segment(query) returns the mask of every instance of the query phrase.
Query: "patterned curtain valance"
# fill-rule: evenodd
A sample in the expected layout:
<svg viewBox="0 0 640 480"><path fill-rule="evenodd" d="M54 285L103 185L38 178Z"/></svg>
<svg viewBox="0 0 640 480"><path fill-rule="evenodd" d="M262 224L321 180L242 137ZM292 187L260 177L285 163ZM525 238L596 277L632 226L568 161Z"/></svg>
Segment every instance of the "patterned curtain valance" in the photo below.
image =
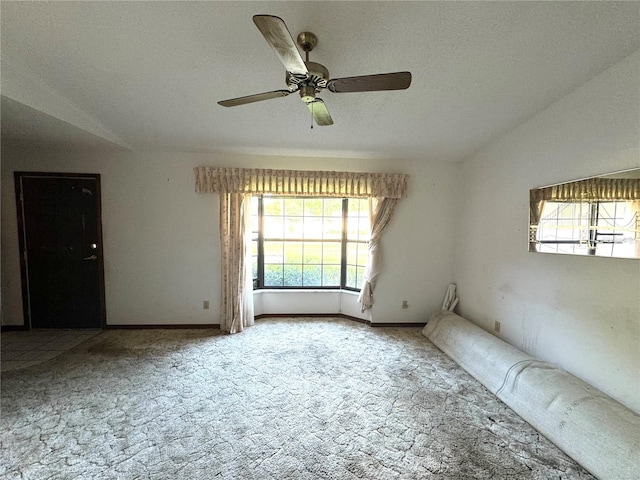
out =
<svg viewBox="0 0 640 480"><path fill-rule="evenodd" d="M561 184L543 188L535 189L530 191L531 200L536 202L545 201L570 202L585 201L627 201L640 200L640 179L620 178L591 178L585 180Z"/></svg>
<svg viewBox="0 0 640 480"><path fill-rule="evenodd" d="M194 169L196 177L195 191L199 193L238 193L307 196L342 197L374 197L401 198L406 196L406 192L408 175L403 174L318 171L284 170L233 168L198 167Z"/></svg>

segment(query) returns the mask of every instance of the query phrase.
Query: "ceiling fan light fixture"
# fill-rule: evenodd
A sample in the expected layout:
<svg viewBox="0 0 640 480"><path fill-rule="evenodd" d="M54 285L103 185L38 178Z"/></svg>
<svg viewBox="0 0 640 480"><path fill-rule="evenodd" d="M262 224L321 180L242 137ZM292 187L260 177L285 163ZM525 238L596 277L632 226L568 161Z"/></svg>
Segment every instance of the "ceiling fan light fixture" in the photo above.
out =
<svg viewBox="0 0 640 480"><path fill-rule="evenodd" d="M304 85L299 89L301 99L306 103L312 102L315 98L316 94L316 91L314 87L310 85Z"/></svg>

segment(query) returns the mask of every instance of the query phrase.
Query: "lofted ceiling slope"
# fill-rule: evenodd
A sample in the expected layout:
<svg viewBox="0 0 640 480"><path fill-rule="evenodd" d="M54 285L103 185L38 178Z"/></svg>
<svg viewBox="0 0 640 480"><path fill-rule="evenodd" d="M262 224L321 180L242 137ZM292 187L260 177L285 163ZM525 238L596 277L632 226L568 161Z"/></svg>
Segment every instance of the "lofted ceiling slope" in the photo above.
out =
<svg viewBox="0 0 640 480"><path fill-rule="evenodd" d="M228 151L254 154L399 158L429 161L460 161L640 48L640 2L228 2L2 2L2 143L26 141L51 145L158 151ZM310 128L310 113L297 95L230 108L218 106L219 100L285 88L284 69L251 20L254 14L273 14L284 19L294 39L300 31L311 30L320 40L310 59L327 66L332 78L408 70L414 75L410 88L402 91L336 94L325 90L321 94L335 122L334 126Z"/></svg>

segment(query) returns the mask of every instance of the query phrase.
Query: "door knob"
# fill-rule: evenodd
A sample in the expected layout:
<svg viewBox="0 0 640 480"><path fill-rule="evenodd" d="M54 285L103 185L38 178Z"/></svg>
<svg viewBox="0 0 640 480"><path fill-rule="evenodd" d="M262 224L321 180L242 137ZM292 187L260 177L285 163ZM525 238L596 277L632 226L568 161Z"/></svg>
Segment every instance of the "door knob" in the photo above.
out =
<svg viewBox="0 0 640 480"><path fill-rule="evenodd" d="M90 255L92 256L84 257L83 260L89 260L93 261L97 260L98 257L95 255Z"/></svg>

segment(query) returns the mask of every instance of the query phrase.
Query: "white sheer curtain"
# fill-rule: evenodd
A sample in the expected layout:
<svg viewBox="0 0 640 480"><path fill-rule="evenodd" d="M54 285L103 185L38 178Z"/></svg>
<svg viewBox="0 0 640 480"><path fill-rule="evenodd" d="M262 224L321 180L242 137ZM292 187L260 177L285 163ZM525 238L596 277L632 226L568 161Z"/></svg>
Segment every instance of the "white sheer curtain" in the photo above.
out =
<svg viewBox="0 0 640 480"><path fill-rule="evenodd" d="M250 231L250 196L239 193L227 193L220 196L220 227L222 278L221 313L221 330L230 333L237 333L254 324L253 299L253 282L250 258L250 236L244 233Z"/></svg>
<svg viewBox="0 0 640 480"><path fill-rule="evenodd" d="M371 308L374 302L373 295L378 275L380 274L382 263L382 255L380 241L383 232L389 223L397 205L399 199L395 198L369 198L369 206L371 233L368 249L368 259L363 276L363 283L358 300L361 305L361 312Z"/></svg>
<svg viewBox="0 0 640 480"><path fill-rule="evenodd" d="M254 322L252 293L253 289L250 255L250 218L249 211L250 195L267 194L285 196L300 196L370 198L372 231L369 248L369 260L365 270L365 282L360 296L363 311L372 306L373 293L381 262L379 242L382 232L388 223L399 199L406 196L408 174L348 172L222 168L195 167L195 190L199 193L220 193L220 227L222 258L221 328L230 333L240 332Z"/></svg>

